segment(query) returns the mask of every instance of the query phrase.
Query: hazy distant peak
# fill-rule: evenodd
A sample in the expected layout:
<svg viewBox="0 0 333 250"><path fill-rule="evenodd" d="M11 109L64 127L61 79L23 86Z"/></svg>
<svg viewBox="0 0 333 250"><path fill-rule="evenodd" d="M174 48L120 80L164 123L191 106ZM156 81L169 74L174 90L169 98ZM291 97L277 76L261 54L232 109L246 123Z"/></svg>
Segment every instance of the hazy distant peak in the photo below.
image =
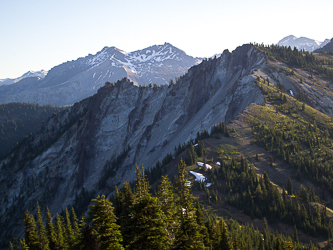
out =
<svg viewBox="0 0 333 250"><path fill-rule="evenodd" d="M291 35L287 36L278 42L281 43L285 43L291 40L293 40L297 39L294 35Z"/></svg>
<svg viewBox="0 0 333 250"><path fill-rule="evenodd" d="M296 47L299 50L303 50L311 52L323 46L328 43L327 39L323 42L322 42L312 39L305 37L300 37L298 38L293 35L288 35L290 36L285 37L278 42L277 45L289 47L289 46L292 48Z"/></svg>
<svg viewBox="0 0 333 250"><path fill-rule="evenodd" d="M10 78L4 79L0 79L0 85L7 85L15 83L23 79L31 77L37 77L43 79L44 79L48 72L48 71L43 70L37 71L31 71L31 70L25 73L21 76L17 78L12 79Z"/></svg>
<svg viewBox="0 0 333 250"><path fill-rule="evenodd" d="M24 74L20 77L20 78L24 79L22 78L32 77L36 77L45 78L46 75L48 71L42 70L38 71L29 71Z"/></svg>
<svg viewBox="0 0 333 250"><path fill-rule="evenodd" d="M314 51L315 53L328 52L333 52L333 37L331 40L327 39L321 44L325 44L323 46L318 49Z"/></svg>

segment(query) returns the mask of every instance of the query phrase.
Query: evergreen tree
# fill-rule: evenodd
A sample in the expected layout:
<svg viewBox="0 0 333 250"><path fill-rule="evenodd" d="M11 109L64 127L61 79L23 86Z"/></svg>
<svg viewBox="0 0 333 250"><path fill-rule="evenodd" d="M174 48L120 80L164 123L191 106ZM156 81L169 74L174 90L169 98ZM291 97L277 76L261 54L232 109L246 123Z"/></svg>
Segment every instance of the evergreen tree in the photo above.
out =
<svg viewBox="0 0 333 250"><path fill-rule="evenodd" d="M58 248L62 249L66 249L68 248L68 244L67 246L64 236L64 232L63 219L59 214L57 214L56 219L56 226L57 240L57 244Z"/></svg>
<svg viewBox="0 0 333 250"><path fill-rule="evenodd" d="M118 198L116 195L116 206L119 210L118 214L116 214L119 220L118 220L121 227L121 232L123 236L123 244L125 247L129 244L132 239L131 234L131 226L132 228L130 215L131 211L130 208L132 205L134 201L134 195L130 186L129 182L125 182L122 187L119 193L119 194Z"/></svg>
<svg viewBox="0 0 333 250"><path fill-rule="evenodd" d="M91 200L95 203L91 207L89 214L92 219L92 224L96 233L99 242L102 249L124 249L121 244L122 238L120 230L120 226L116 224L116 218L113 211L112 203L103 195L96 197L98 198Z"/></svg>
<svg viewBox="0 0 333 250"><path fill-rule="evenodd" d="M292 182L290 178L290 177L289 175L287 185L287 189L288 195L292 195L293 193L293 187Z"/></svg>
<svg viewBox="0 0 333 250"><path fill-rule="evenodd" d="M176 249L204 249L203 238L198 231L199 227L194 217L193 210L193 196L189 193L190 187L186 185L187 181L187 174L185 170L186 165L181 159L179 166L178 182L176 186L177 201L178 211L177 210L178 215L180 227L176 234L174 245Z"/></svg>
<svg viewBox="0 0 333 250"><path fill-rule="evenodd" d="M207 246L211 245L210 240L210 235L209 235L207 227L205 225L203 215L198 199L196 199L195 212L196 221L198 225L200 234L203 236L203 240L206 247ZM210 220L209 221L210 223Z"/></svg>
<svg viewBox="0 0 333 250"><path fill-rule="evenodd" d="M286 200L286 191L284 185L283 187L282 196L284 203Z"/></svg>
<svg viewBox="0 0 333 250"><path fill-rule="evenodd" d="M278 233L277 234L275 246L275 250L283 250L284 249L283 244Z"/></svg>
<svg viewBox="0 0 333 250"><path fill-rule="evenodd" d="M233 249L234 250L238 250L239 249L238 244L238 239L236 229L233 233L232 241Z"/></svg>
<svg viewBox="0 0 333 250"><path fill-rule="evenodd" d="M206 150L204 146L204 142L201 140L202 141L198 141L198 146L196 148L196 153L198 157L199 157L203 156L206 152Z"/></svg>
<svg viewBox="0 0 333 250"><path fill-rule="evenodd" d="M54 250L57 249L57 235L55 231L54 225L52 221L52 217L48 207L47 208L47 217L46 230L46 234L49 242L49 246L50 250Z"/></svg>
<svg viewBox="0 0 333 250"><path fill-rule="evenodd" d="M214 250L218 250L220 249L220 245L222 232L223 225L222 224L222 220L218 220L220 221L215 225L212 235L212 243L211 241L212 249Z"/></svg>
<svg viewBox="0 0 333 250"><path fill-rule="evenodd" d="M72 245L76 246L79 242L81 232L79 227L78 224L78 219L75 212L74 208L72 206L72 219L74 234L74 244Z"/></svg>
<svg viewBox="0 0 333 250"><path fill-rule="evenodd" d="M264 241L264 240L261 236L260 239L258 250L265 250Z"/></svg>
<svg viewBox="0 0 333 250"><path fill-rule="evenodd" d="M25 224L25 230L24 234L25 238L25 245L31 250L37 250L39 242L38 241L38 234L34 217L28 212L30 211L26 211L25 216L24 222Z"/></svg>
<svg viewBox="0 0 333 250"><path fill-rule="evenodd" d="M89 224L88 226L84 217L82 217L80 225L82 229L82 234L80 234L80 236L77 247L76 249L83 250L98 250L101 248L97 238L94 232L92 227Z"/></svg>
<svg viewBox="0 0 333 250"><path fill-rule="evenodd" d="M115 200L114 208L114 212L115 216L119 219L122 209L122 205L119 191L117 185L115 185L115 189L114 202Z"/></svg>
<svg viewBox="0 0 333 250"><path fill-rule="evenodd" d="M44 225L42 217L42 215L39 204L37 202L37 217L38 235L39 249L44 250L48 250L49 248L49 242L46 234Z"/></svg>
<svg viewBox="0 0 333 250"><path fill-rule="evenodd" d="M175 218L176 209L174 201L174 197L171 183L167 176L163 176L158 189L158 193L157 195L158 199L161 204L161 208L166 217L167 221L167 226L168 238L174 238L175 229L177 225L175 222Z"/></svg>
<svg viewBox="0 0 333 250"><path fill-rule="evenodd" d="M194 149L194 147L191 141L190 146L189 150L188 148L188 154L187 159L186 161L188 165L192 165L196 163L197 158L197 154Z"/></svg>
<svg viewBox="0 0 333 250"><path fill-rule="evenodd" d="M69 247L72 248L74 244L75 240L75 236L73 231L70 218L69 213L67 209L67 207L65 211L66 219L66 231L65 235L66 241Z"/></svg>
<svg viewBox="0 0 333 250"><path fill-rule="evenodd" d="M297 229L295 224L294 226L293 241L296 245L299 241L298 238L298 234Z"/></svg>
<svg viewBox="0 0 333 250"><path fill-rule="evenodd" d="M233 250L232 244L229 236L227 226L223 220L222 222L222 231L221 236L220 249L229 250Z"/></svg>
<svg viewBox="0 0 333 250"><path fill-rule="evenodd" d="M130 208L131 212L130 216L131 226L131 236L132 238L127 248L128 249L169 249L170 245L165 228L167 227L167 219L161 208L161 206L158 202L157 198L151 196L149 192L149 185L148 181L145 176L143 166L141 172L137 165L136 167L136 186L134 203Z"/></svg>
<svg viewBox="0 0 333 250"><path fill-rule="evenodd" d="M29 250L29 248L25 241L25 239L21 240L20 239L21 250Z"/></svg>

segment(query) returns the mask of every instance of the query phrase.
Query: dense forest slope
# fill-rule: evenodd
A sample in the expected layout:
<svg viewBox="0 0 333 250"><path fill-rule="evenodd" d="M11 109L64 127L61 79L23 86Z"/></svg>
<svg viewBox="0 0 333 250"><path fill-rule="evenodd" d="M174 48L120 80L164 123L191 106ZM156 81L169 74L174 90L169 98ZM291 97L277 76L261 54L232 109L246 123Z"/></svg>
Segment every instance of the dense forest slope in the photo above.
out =
<svg viewBox="0 0 333 250"><path fill-rule="evenodd" d="M0 128L1 126L0 135L0 158L4 156L7 153L9 153L12 147L17 145L25 136L28 136L37 131L38 127L52 115L55 115L65 108L54 107L50 106L42 106L37 104L17 103L10 103L6 104L0 105Z"/></svg>

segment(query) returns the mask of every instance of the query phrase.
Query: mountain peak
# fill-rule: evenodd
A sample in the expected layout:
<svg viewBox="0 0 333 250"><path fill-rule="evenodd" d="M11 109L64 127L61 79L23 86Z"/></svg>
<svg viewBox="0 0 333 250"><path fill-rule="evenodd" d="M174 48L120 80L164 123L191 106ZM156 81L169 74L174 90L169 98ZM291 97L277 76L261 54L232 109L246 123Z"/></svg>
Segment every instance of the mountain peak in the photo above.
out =
<svg viewBox="0 0 333 250"><path fill-rule="evenodd" d="M110 52L117 51L123 54L124 54L128 53L122 50L117 48L118 47L112 46L110 47L106 46L99 52Z"/></svg>
<svg viewBox="0 0 333 250"><path fill-rule="evenodd" d="M44 70L36 71L31 71L31 70L27 72L20 77L20 78L35 77L45 78L45 77L47 73L48 72Z"/></svg>
<svg viewBox="0 0 333 250"><path fill-rule="evenodd" d="M166 42L165 44L155 45L136 51L127 53L119 48L106 46L95 54L91 54L53 67L42 81L36 79L35 84L23 88L18 91L17 89L7 89L0 94L3 103L15 100L42 104L67 105L92 95L107 82L114 82L125 77L129 78L137 85L146 85L150 84L164 85L169 83L170 79L174 79L186 73L189 68L201 61L200 59L189 56L185 52ZM5 81L1 81L0 85L7 84ZM30 93L36 93L36 96ZM52 91L48 90L52 87Z"/></svg>
<svg viewBox="0 0 333 250"><path fill-rule="evenodd" d="M289 47L289 46L292 48L296 47L299 50L303 50L311 52L325 45L327 43L326 39L324 42L317 41L313 39L308 38L303 36L298 38L293 35L288 35L290 36L285 37L278 42L277 45Z"/></svg>
<svg viewBox="0 0 333 250"><path fill-rule="evenodd" d="M315 53L328 52L333 52L333 38L330 40L326 39L322 44L325 44L321 46L322 47L314 51Z"/></svg>

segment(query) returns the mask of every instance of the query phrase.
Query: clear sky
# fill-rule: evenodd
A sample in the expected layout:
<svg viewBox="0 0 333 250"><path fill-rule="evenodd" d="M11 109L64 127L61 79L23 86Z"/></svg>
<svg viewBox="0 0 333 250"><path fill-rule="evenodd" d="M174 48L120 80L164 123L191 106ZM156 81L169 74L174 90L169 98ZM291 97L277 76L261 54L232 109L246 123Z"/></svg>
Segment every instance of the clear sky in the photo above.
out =
<svg viewBox="0 0 333 250"><path fill-rule="evenodd" d="M245 43L256 42L268 44L276 43L284 37L292 34L298 37L303 36L321 41L333 37L332 24L333 0L273 0L167 0L123 0L59 0L53 1L43 0L0 0L0 79L18 77L29 70L47 70L61 63L98 52L105 46L114 46L128 52L167 42L185 51L188 55L202 57L209 57L226 49L232 50Z"/></svg>

